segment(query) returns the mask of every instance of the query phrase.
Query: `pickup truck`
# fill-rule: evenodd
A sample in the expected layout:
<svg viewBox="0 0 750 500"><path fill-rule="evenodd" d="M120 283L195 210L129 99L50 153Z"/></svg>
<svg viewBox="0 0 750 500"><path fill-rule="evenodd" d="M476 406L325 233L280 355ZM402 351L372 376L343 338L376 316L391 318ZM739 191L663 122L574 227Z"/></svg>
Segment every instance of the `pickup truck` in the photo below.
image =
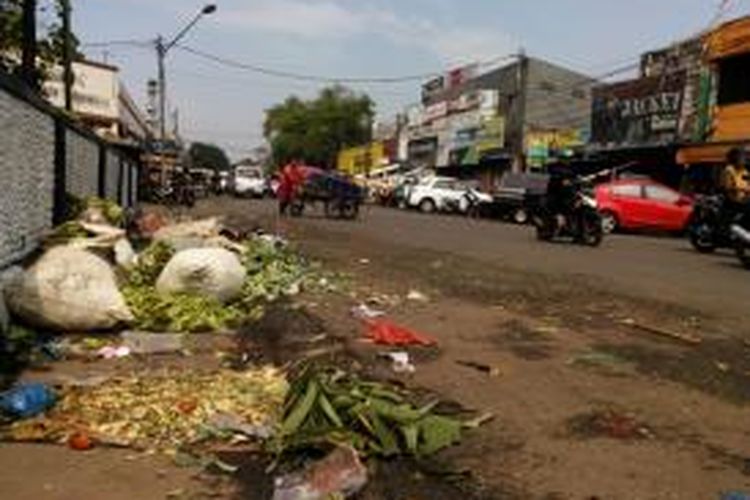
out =
<svg viewBox="0 0 750 500"><path fill-rule="evenodd" d="M502 177L500 183L493 191L493 207L500 217L510 220L518 224L526 224L529 220L529 216L527 206L530 199L536 198L546 193L549 176L544 174L512 173L508 172Z"/></svg>

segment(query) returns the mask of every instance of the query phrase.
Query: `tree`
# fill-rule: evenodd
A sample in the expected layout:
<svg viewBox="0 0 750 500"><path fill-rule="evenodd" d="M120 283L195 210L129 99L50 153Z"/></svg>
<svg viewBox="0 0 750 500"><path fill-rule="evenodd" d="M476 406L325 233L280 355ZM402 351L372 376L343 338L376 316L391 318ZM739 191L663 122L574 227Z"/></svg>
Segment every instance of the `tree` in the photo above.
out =
<svg viewBox="0 0 750 500"><path fill-rule="evenodd" d="M210 169L216 171L225 171L231 168L230 162L224 150L213 144L196 142L191 144L188 154L189 165L193 168Z"/></svg>
<svg viewBox="0 0 750 500"><path fill-rule="evenodd" d="M337 155L341 149L362 144L371 141L371 125L374 114L372 101L367 95L355 93L341 86L333 86L322 90L316 99L305 101L293 96L267 111L264 126L264 134L271 146L273 161L276 167L294 159L299 159L313 165L330 168L335 166Z"/></svg>
<svg viewBox="0 0 750 500"><path fill-rule="evenodd" d="M22 20L23 6L23 0L0 0L0 68L13 73L18 67L21 57L23 34ZM48 0L38 7L40 11L51 13L52 20L38 38L37 43L37 48L41 73L40 77L47 73L52 65L61 64L63 59L64 37L62 26L63 0ZM83 55L78 51L80 41L71 33L71 46L73 58L79 58Z"/></svg>

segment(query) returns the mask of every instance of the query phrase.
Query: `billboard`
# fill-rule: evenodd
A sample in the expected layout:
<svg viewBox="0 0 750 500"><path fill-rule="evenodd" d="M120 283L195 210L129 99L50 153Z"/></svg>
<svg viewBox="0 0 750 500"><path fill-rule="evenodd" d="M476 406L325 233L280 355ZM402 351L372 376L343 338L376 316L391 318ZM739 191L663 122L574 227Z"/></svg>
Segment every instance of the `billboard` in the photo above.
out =
<svg viewBox="0 0 750 500"><path fill-rule="evenodd" d="M649 77L593 88L592 121L592 142L597 144L622 145L653 144L675 141L678 137L685 84L685 73L678 73L669 77Z"/></svg>

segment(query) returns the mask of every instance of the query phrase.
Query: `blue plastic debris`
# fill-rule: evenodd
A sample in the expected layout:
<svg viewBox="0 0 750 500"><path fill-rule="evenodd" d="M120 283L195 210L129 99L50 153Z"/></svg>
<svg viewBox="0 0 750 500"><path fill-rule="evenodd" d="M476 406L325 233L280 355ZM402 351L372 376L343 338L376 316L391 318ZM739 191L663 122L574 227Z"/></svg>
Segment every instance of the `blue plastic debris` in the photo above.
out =
<svg viewBox="0 0 750 500"><path fill-rule="evenodd" d="M10 390L0 394L0 411L18 418L29 418L45 411L54 405L56 398L54 391L47 385L40 383L28 383L19 385Z"/></svg>

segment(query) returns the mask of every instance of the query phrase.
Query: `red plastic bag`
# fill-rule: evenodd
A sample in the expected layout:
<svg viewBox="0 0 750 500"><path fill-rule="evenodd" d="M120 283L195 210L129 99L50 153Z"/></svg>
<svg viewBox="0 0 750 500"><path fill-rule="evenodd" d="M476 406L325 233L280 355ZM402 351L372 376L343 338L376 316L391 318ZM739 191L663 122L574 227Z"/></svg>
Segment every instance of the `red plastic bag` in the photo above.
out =
<svg viewBox="0 0 750 500"><path fill-rule="evenodd" d="M386 320L372 320L366 322L367 330L366 337L378 344L397 346L415 345L432 346L438 344L435 340L406 328L395 324Z"/></svg>

